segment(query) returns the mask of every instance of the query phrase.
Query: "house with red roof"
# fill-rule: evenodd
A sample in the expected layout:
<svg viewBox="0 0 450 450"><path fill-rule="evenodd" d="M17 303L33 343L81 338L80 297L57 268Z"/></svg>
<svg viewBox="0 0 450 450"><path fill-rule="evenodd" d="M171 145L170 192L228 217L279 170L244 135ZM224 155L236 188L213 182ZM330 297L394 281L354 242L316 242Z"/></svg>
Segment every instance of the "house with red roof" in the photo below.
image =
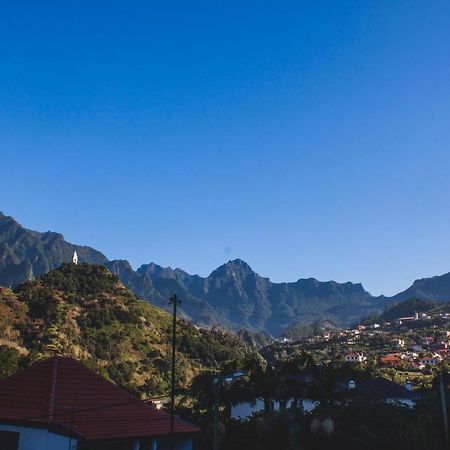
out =
<svg viewBox="0 0 450 450"><path fill-rule="evenodd" d="M170 428L171 424L170 415L139 399L120 387L98 375L74 359L62 357L53 357L30 367L10 377L0 381L0 450L166 450L171 448ZM193 439L199 428L175 416L174 425L174 449L179 450L193 450Z"/></svg>
<svg viewBox="0 0 450 450"><path fill-rule="evenodd" d="M401 364L403 359L401 354L399 353L390 353L388 354L379 356L378 361L380 364L385 365L392 366L396 366Z"/></svg>

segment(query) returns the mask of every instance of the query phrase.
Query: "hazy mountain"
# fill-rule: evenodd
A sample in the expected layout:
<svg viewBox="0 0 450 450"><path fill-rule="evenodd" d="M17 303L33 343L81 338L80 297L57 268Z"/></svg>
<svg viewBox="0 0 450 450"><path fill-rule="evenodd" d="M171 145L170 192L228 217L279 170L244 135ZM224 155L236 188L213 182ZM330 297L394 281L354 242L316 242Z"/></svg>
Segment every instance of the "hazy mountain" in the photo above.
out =
<svg viewBox="0 0 450 450"><path fill-rule="evenodd" d="M393 297L392 300L399 301L411 298L429 299L444 302L450 301L450 273L448 273L443 275L420 279L415 281L409 288Z"/></svg>
<svg viewBox="0 0 450 450"><path fill-rule="evenodd" d="M183 270L160 266L154 263L143 265L135 271L126 260L110 261L101 253L91 248L76 245L66 242L61 234L49 232L41 233L25 229L13 219L0 213L0 285L13 286L53 269L70 260L74 250L78 252L80 262L103 264L119 277L124 284L140 297L167 308L169 297L176 293L182 301L180 312L182 316L202 326L212 326L216 325L239 329L245 328L254 332L268 332L278 337L285 329L292 329L299 325L317 323L324 320L329 320L338 325L348 325L364 317L381 312L388 303L414 297L445 301L450 300L450 274L417 281L408 289L392 298L376 297L365 291L362 285L353 283L321 282L313 278L286 283L274 283L254 272L246 262L239 260L229 261L216 269L207 277L189 274Z"/></svg>
<svg viewBox="0 0 450 450"><path fill-rule="evenodd" d="M431 310L438 307L439 303L433 300L422 299L416 298L410 298L400 302L395 302L387 306L386 308L379 317L380 322L388 321L392 321L398 318L403 317L410 317L414 316L416 312L423 313Z"/></svg>
<svg viewBox="0 0 450 450"><path fill-rule="evenodd" d="M314 279L303 279L293 283L273 283L267 278L262 277L253 271L248 264L238 259L226 263L215 270L206 278L195 275L191 275L181 269L164 268L153 263L141 266L136 273L142 276L148 286L152 285L155 291L152 298L167 298L175 292L183 299L182 310L186 317L201 325L211 326L216 324L238 329L243 328L255 331L266 331L278 336L284 328L300 322L310 322L327 318L343 325L370 312L380 311L384 304L381 300L376 299L366 292L360 284L328 282L320 282Z"/></svg>
<svg viewBox="0 0 450 450"><path fill-rule="evenodd" d="M381 313L372 315L357 322L363 325L371 325L375 323L390 322L394 321L396 319L404 317L413 317L417 312L420 316L421 313L429 313L434 314L447 313L450 307L450 303L444 302L440 302L435 300L420 298L407 298L409 299L398 301L393 301L387 305Z"/></svg>
<svg viewBox="0 0 450 450"><path fill-rule="evenodd" d="M0 285L7 286L14 286L58 267L63 263L71 260L73 253L76 249L81 261L88 261L92 263L105 264L109 261L103 254L89 247L76 245L66 242L61 234L52 232L41 233L24 228L11 217L6 216L0 212Z"/></svg>

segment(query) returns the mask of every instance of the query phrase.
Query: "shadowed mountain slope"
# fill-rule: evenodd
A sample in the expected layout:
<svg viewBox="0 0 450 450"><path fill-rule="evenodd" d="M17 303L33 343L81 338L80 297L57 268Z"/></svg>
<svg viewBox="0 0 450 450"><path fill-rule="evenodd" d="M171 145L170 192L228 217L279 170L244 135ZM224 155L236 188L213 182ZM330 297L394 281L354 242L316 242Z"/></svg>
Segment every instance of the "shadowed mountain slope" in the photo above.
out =
<svg viewBox="0 0 450 450"><path fill-rule="evenodd" d="M74 250L78 254L81 261L99 264L105 264L109 261L102 253L89 247L76 245L67 242L61 234L49 231L42 233L24 228L11 217L6 216L0 212L0 285L7 286L13 286L45 273L58 267L63 263L71 260Z"/></svg>
<svg viewBox="0 0 450 450"><path fill-rule="evenodd" d="M450 273L448 273L443 275L420 279L415 281L412 286L392 298L393 301L400 301L412 298L427 299L433 300L441 302L446 302L450 301Z"/></svg>
<svg viewBox="0 0 450 450"><path fill-rule="evenodd" d="M137 298L120 282L119 278L103 266L84 263L80 265L67 264L36 279L17 286L13 291L8 288L0 288L0 375L14 366L14 360L22 358L24 363L29 363L54 354L67 355L83 361L111 379L134 391L156 395L167 394L169 390L172 326L172 318L170 314ZM177 338L177 378L181 386L185 386L195 374L204 369L216 369L226 362L243 356L247 350L237 337L223 331L201 329L179 320Z"/></svg>
<svg viewBox="0 0 450 450"><path fill-rule="evenodd" d="M363 317L381 312L388 303L413 297L446 301L450 300L450 274L416 281L410 288L392 298L371 296L360 284L349 283L322 282L312 278L284 283L274 283L254 272L248 264L240 259L229 261L216 269L207 277L192 275L182 270L163 267L153 263L143 265L135 271L126 260L109 261L106 256L94 249L66 242L61 234L51 232L41 233L25 229L12 218L0 213L0 285L13 286L54 269L71 260L72 253L76 250L79 256L79 261L104 265L120 278L123 283L137 295L146 300L167 307L166 301L176 292L182 301L181 316L201 326L219 326L236 329L244 328L254 332L263 331L278 336L285 330L300 324L310 324L325 320L330 320L340 326L346 326Z"/></svg>

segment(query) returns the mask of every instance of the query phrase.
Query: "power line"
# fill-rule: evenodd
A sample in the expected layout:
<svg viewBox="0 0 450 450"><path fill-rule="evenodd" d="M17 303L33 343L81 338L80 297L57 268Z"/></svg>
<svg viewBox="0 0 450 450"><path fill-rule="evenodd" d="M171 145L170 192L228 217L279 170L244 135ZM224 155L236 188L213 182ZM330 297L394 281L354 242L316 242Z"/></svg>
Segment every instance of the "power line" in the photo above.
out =
<svg viewBox="0 0 450 450"><path fill-rule="evenodd" d="M85 412L95 411L104 409L108 409L138 403L147 404L154 400L162 398L166 398L166 396L159 397L155 397L147 400L137 399L128 402L116 403L108 404L95 407L86 408L82 409L73 409L73 412L71 411L49 414L44 414L35 416L23 417L19 420L28 421L51 417L53 418L77 413L77 414ZM43 402L42 406L48 405L48 403Z"/></svg>
<svg viewBox="0 0 450 450"><path fill-rule="evenodd" d="M236 308L219 307L211 305L205 301L204 303L199 302L195 302L191 300L183 300L183 304L194 307L201 308L212 309L218 312L222 313L227 312L245 314L243 311ZM281 314L277 314L271 313L266 319L276 319L288 321L298 319L298 315L294 316L296 317L289 318ZM147 300L150 304L161 303L165 304L168 300L170 302L171 298L167 298L167 300L160 300L162 299L155 300L151 299ZM302 314L308 315L308 312L303 312ZM182 308L182 306L179 307Z"/></svg>
<svg viewBox="0 0 450 450"><path fill-rule="evenodd" d="M243 315L247 314L246 312L236 308L217 307L205 302L204 303L191 301L187 300L183 300L183 303L188 306L200 309L211 310L222 314L226 313ZM300 318L299 315L289 318L284 315L271 313L265 320L273 320L287 322L291 322L296 320ZM165 305L170 302L171 298L166 299L156 299L158 300L150 299L146 300L148 304L155 306L160 307L160 305ZM190 308L179 306L185 311ZM253 312L248 313L251 315ZM304 314L308 314L306 311L303 315Z"/></svg>

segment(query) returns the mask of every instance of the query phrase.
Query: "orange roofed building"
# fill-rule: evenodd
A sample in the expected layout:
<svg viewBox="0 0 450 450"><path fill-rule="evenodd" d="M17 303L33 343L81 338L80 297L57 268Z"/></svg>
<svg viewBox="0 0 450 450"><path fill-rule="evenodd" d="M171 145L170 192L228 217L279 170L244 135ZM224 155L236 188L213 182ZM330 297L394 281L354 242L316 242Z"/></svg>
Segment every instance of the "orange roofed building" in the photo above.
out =
<svg viewBox="0 0 450 450"><path fill-rule="evenodd" d="M402 358L400 353L391 353L384 355L380 356L378 360L380 364L391 366L395 366L399 365L402 361Z"/></svg>

